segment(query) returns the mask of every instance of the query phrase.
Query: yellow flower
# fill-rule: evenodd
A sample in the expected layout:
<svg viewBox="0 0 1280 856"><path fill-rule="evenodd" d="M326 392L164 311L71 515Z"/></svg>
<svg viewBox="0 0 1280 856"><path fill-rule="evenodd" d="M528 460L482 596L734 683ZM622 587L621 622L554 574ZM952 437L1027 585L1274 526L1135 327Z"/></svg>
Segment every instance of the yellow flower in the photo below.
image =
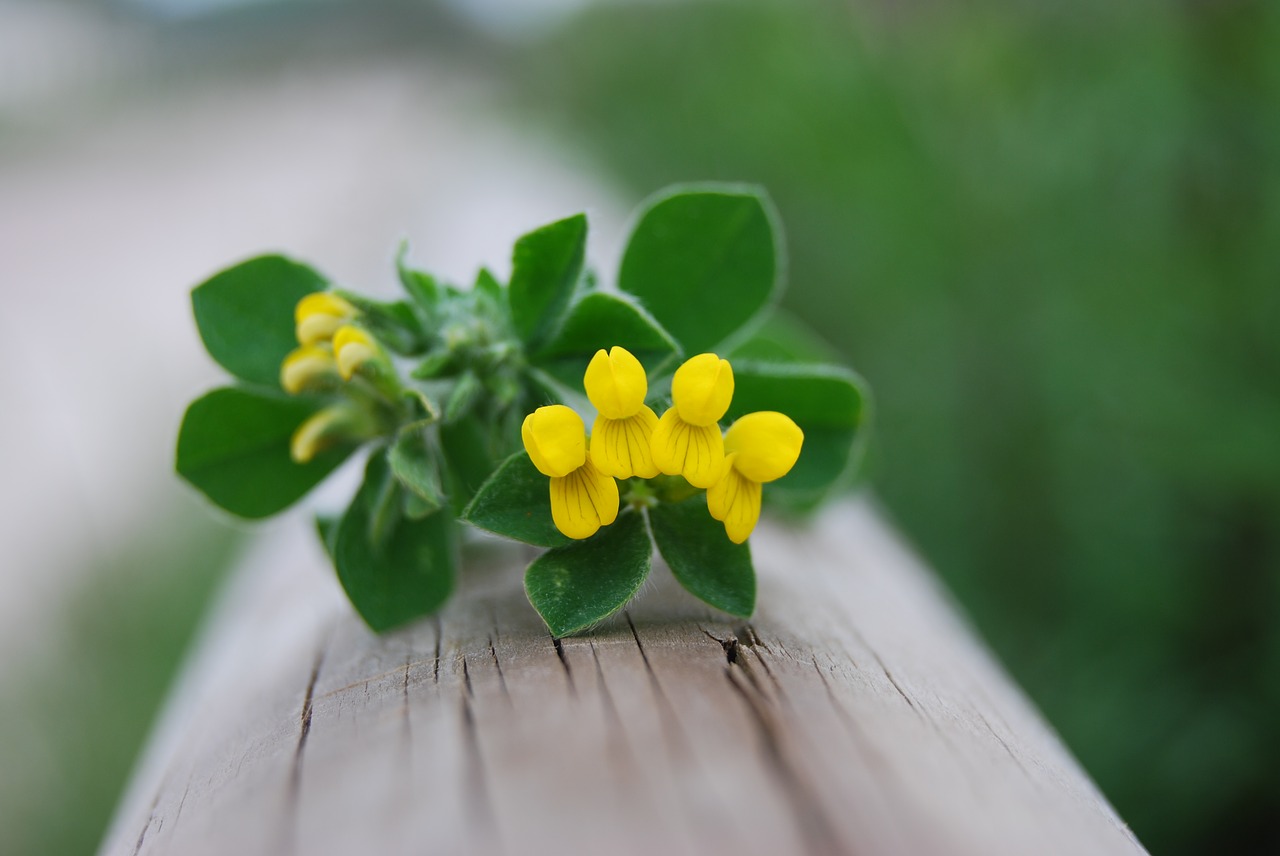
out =
<svg viewBox="0 0 1280 856"><path fill-rule="evenodd" d="M719 479L707 492L708 508L713 518L723 522L728 536L736 544L747 540L758 520L761 508L761 485L782 477L791 470L799 456L803 442L803 431L788 417L773 410L748 414L735 422L724 436L726 456Z"/></svg>
<svg viewBox="0 0 1280 856"><path fill-rule="evenodd" d="M647 392L647 379L642 365L631 353L618 345L607 353L602 349L595 354L585 373L584 386L589 398L599 413L593 425L590 454L592 462L602 473L619 478L653 478L659 471L652 454L652 435L658 423L657 415L643 403Z"/></svg>
<svg viewBox="0 0 1280 856"><path fill-rule="evenodd" d="M724 416L732 399L734 384L732 369L728 361L708 352L689 359L675 373L672 383L673 406L663 415L653 433L652 448L654 461L661 472L670 475L682 475L695 487L710 488L720 475L724 457L723 439L717 423Z"/></svg>
<svg viewBox="0 0 1280 856"><path fill-rule="evenodd" d="M295 463L302 464L308 463L321 453L342 442L358 439L363 435L361 429L365 421L363 414L346 404L339 404L319 410L302 423L291 436L290 451L291 457Z"/></svg>
<svg viewBox="0 0 1280 856"><path fill-rule="evenodd" d="M307 345L296 349L289 354L282 363L280 379L282 388L291 395L311 391L320 391L336 384L338 380L338 368L331 350L327 347L319 345Z"/></svg>
<svg viewBox="0 0 1280 856"><path fill-rule="evenodd" d="M307 295L300 300L295 309L296 334L300 345L311 345L329 341L338 329L358 314L358 310L350 303L338 296L328 292L318 292Z"/></svg>
<svg viewBox="0 0 1280 856"><path fill-rule="evenodd" d="M560 532L573 539L585 539L594 534L601 526L613 523L619 511L619 493L615 480L597 469L589 458L583 420L573 410L563 405L551 405L539 408L527 416L522 426L522 437L525 448L536 468L550 479L550 497L553 521Z"/></svg>
<svg viewBox="0 0 1280 856"><path fill-rule="evenodd" d="M383 359L381 349L373 338L365 331L350 324L338 328L333 335L333 350L339 372L344 380L350 380L357 370L367 364Z"/></svg>

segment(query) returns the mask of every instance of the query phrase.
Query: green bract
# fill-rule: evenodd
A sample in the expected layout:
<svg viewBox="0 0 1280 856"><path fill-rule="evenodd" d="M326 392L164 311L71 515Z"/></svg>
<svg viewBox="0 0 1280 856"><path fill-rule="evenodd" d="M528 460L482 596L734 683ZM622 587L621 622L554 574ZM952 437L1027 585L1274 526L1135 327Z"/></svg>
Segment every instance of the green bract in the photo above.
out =
<svg viewBox="0 0 1280 856"><path fill-rule="evenodd" d="M869 405L865 384L851 371L826 364L831 351L800 324L771 310L781 288L782 241L773 207L760 190L732 184L670 188L647 202L636 216L613 292L585 267L587 219L579 214L538 229L516 241L509 284L482 269L469 289L448 284L408 265L403 248L395 264L406 298L380 302L337 287L310 268L275 255L249 260L214 276L192 292L196 322L210 354L238 380L238 385L214 390L190 404L179 432L176 470L217 505L241 517L262 518L292 505L361 446L368 448L363 481L344 513L319 520L319 531L352 604L374 631L386 631L438 609L454 590L463 524L549 550L529 565L525 591L555 637L583 631L623 608L648 576L654 547L687 591L716 608L744 618L754 611L756 586L749 546L731 543L700 492L679 475L620 480L618 519L581 541L566 537L553 521L548 481L521 447L521 423L539 406L566 403L590 415L583 392L584 371L598 351L620 347L638 360L648 377L647 406L659 414L670 406L671 374L687 359L714 349L732 361L736 388L721 427L750 412L779 411L803 431L804 446L790 473L763 486L765 500L805 511L850 479L865 442Z"/></svg>

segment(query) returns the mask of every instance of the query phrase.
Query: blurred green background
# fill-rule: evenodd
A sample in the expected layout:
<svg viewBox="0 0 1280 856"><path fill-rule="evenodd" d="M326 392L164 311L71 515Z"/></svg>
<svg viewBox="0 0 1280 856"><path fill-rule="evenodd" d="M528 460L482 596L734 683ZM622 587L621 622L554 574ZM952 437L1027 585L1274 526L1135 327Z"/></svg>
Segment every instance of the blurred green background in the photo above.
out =
<svg viewBox="0 0 1280 856"><path fill-rule="evenodd" d="M531 80L521 101L531 119L552 121L639 193L672 181L708 178L759 181L776 197L787 230L791 256L789 305L843 351L878 393L878 424L871 475L877 494L965 604L980 630L1153 853L1280 853L1280 352L1280 5L1268 2L867 4L792 2L651 4L597 10L525 57Z"/></svg>
<svg viewBox="0 0 1280 856"><path fill-rule="evenodd" d="M500 116L512 138L549 144L632 203L670 181L720 179L763 183L778 202L790 244L789 308L820 330L874 386L879 414L868 474L882 503L955 592L985 637L1152 853L1280 853L1280 348L1280 6L1267 0L1045 4L998 0L950 4L822 0L541 4L554 10L537 16L519 3L282 2L174 19L183 2L116 3L169 48L159 67L197 79L274 74L290 55L428 57L486 82L481 108ZM4 773L6 853L90 853L231 544L222 529L183 518L170 539L149 536L105 559L66 606L70 642L21 669L0 702L10 721L45 719L45 736ZM183 560L183 538L196 539L200 561ZM82 823L66 823L66 805L75 804Z"/></svg>

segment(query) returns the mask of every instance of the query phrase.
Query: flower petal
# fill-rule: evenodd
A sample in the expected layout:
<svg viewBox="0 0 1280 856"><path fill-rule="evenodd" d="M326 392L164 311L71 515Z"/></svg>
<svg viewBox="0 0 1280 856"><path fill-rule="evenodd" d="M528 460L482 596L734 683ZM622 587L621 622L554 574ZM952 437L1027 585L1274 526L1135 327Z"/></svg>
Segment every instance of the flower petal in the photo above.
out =
<svg viewBox="0 0 1280 856"><path fill-rule="evenodd" d="M323 452L342 442L359 437L361 420L360 414L347 404L338 404L319 410L300 424L291 437L289 454L295 463L306 464Z"/></svg>
<svg viewBox="0 0 1280 856"><path fill-rule="evenodd" d="M734 388L734 378L730 363L711 352L693 357L680 366L673 376L672 389L673 402L683 420L691 425L702 426L714 425L723 417L731 402Z"/></svg>
<svg viewBox="0 0 1280 856"><path fill-rule="evenodd" d="M317 292L303 297L295 307L296 336L301 344L308 345L328 341L343 324L358 314L358 310L347 301L331 293Z"/></svg>
<svg viewBox="0 0 1280 856"><path fill-rule="evenodd" d="M598 471L589 460L565 477L552 477L550 484L550 495L553 520L557 528L566 536L575 539L585 539L596 533L602 525L609 525L615 521L619 510L620 500L616 481Z"/></svg>
<svg viewBox="0 0 1280 856"><path fill-rule="evenodd" d="M344 380L350 380L357 370L363 365L379 358L380 354L379 347L373 338L365 331L352 325L343 325L333 335L333 349L339 372Z"/></svg>
<svg viewBox="0 0 1280 856"><path fill-rule="evenodd" d="M803 444L804 434L793 420L781 413L769 411L746 414L736 421L725 434L725 451L737 453L734 466L747 478L760 483L770 482L787 474L797 461Z"/></svg>
<svg viewBox="0 0 1280 856"><path fill-rule="evenodd" d="M644 400L647 393L647 379L643 366L629 351L617 345L607 353L600 349L591 360L584 376L584 387L589 398L601 415L611 419L622 419L635 415L644 405Z"/></svg>
<svg viewBox="0 0 1280 856"><path fill-rule="evenodd" d="M598 470L607 475L619 478L652 478L659 474L659 470L653 459L652 438L659 420L650 408L642 405L639 413L624 419L611 419L602 415L597 418L593 426L590 448L591 459Z"/></svg>
<svg viewBox="0 0 1280 856"><path fill-rule="evenodd" d="M583 465L587 456L585 426L580 416L566 405L550 405L539 408L526 417L522 425L522 437L525 448L537 469L545 475L553 477L565 477Z"/></svg>
<svg viewBox="0 0 1280 856"><path fill-rule="evenodd" d="M670 475L682 475L695 487L710 488L719 478L724 459L723 440L717 425L699 426L690 424L682 419L676 408L672 407L661 418L653 434L652 449L654 462L661 472Z"/></svg>
<svg viewBox="0 0 1280 856"><path fill-rule="evenodd" d="M712 517L724 523L727 536L733 542L739 544L747 540L759 519L761 508L761 484L742 475L735 464L723 467L723 477L707 491L708 508Z"/></svg>
<svg viewBox="0 0 1280 856"><path fill-rule="evenodd" d="M320 389L328 385L337 383L338 369L331 351L326 347L315 345L298 347L288 355L282 363L280 379L282 388L290 394L298 394L304 391Z"/></svg>

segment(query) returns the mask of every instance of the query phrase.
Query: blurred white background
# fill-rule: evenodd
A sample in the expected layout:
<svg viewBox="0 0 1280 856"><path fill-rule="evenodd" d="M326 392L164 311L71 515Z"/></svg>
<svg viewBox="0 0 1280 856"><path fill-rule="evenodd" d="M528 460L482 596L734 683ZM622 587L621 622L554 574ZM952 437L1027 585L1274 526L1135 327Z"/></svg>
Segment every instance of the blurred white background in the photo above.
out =
<svg viewBox="0 0 1280 856"><path fill-rule="evenodd" d="M69 606L86 589L101 590L108 556L150 555L148 544L208 526L214 512L172 474L173 437L187 401L226 378L204 353L191 318L188 289L221 268L259 252L278 251L309 263L344 285L377 294L394 288L393 253L405 237L416 265L465 284L482 264L505 274L512 241L524 231L579 210L588 210L606 271L622 225L622 205L579 158L518 131L499 114L483 62L452 56L447 43L472 31L447 13L424 11L410 21L420 32L440 22L440 51L377 48L398 21L348 18L302 31L267 17L238 25L236 15L277 14L249 9L224 18L190 18L213 4L84 4L51 0L0 1L0 339L5 357L0 367L0 652L0 853L35 852L40 840L26 835L34 805L76 793L59 759L71 723L48 720L40 692L93 706L83 675L86 641ZM503 22L501 38L518 35L492 2L472 10L483 22ZM536 27L532 4L517 19ZM188 568L177 566L149 571L182 575ZM310 525L298 514L277 525Z"/></svg>

